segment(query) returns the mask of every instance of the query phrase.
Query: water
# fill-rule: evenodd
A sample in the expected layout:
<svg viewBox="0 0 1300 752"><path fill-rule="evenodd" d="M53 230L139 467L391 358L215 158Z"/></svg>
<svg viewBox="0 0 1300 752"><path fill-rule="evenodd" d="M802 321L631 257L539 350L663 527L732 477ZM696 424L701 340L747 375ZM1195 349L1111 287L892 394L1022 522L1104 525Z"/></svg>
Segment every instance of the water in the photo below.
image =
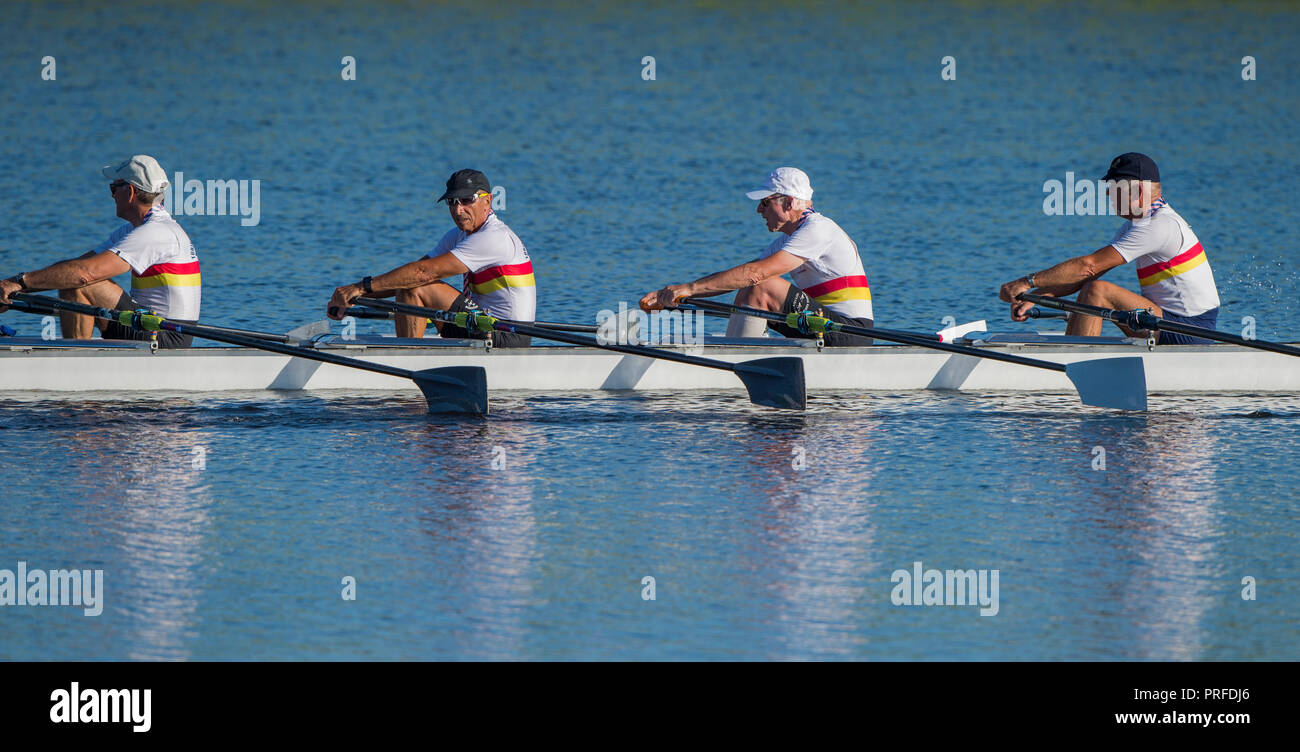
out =
<svg viewBox="0 0 1300 752"><path fill-rule="evenodd" d="M0 659L1210 659L1293 659L1298 611L1296 468L1300 402L1295 395L1154 396L1146 416L1079 408L1070 395L814 394L806 416L755 408L741 394L495 394L488 419L428 417L414 394L168 394L138 402L121 395L0 395L0 458L7 502L0 505L0 567L104 569L103 615L63 607L0 610ZM5 6L0 66L6 97L0 172L29 199L9 204L1 273L31 269L92 247L116 225L97 168L117 155L145 151L192 179L261 179L260 223L245 228L235 216L180 217L204 260L204 320L281 331L320 317L332 287L422 256L450 224L434 199L451 170L475 165L508 192L503 217L530 247L538 273L540 318L592 322L596 311L753 256L769 239L743 193L778 163L809 171L819 208L846 227L862 249L881 326L931 328L945 316L1006 322L998 284L1107 241L1115 218L1043 216L1044 180L1099 175L1116 152L1144 150L1160 161L1168 197L1204 240L1224 299L1222 326L1252 315L1261 338L1293 339L1299 283L1284 228L1297 222L1295 121L1296 11L1284 6L1021 7L812 5L467 6L194 4L185 6ZM999 609L893 606L891 574L919 560L926 568L999 570ZM1241 81L1241 56L1259 60L1259 80ZM939 80L942 56L957 57L957 81ZM39 60L56 56L58 80L41 81ZM339 79L343 55L357 58L357 81ZM34 335L34 320L10 312L3 321ZM656 56L656 81L642 80L642 56ZM1257 600L1242 600L1243 577L1256 578ZM340 598L346 576L356 578L356 601ZM645 576L655 577L655 600L643 600Z"/></svg>

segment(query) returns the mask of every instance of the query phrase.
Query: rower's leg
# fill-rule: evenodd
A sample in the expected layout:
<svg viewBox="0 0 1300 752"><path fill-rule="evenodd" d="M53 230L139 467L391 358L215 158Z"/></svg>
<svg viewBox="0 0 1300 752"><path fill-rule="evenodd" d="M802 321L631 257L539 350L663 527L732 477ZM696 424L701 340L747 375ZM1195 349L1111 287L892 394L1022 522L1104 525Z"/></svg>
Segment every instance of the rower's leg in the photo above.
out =
<svg viewBox="0 0 1300 752"><path fill-rule="evenodd" d="M396 291L396 301L405 304L441 310L447 310L460 295L460 291L445 282L438 281L421 287ZM428 324L426 317L401 314L394 315L396 326L396 336L406 338L423 338ZM437 321L436 326L441 332L442 323Z"/></svg>
<svg viewBox="0 0 1300 752"><path fill-rule="evenodd" d="M1163 315L1160 307L1144 297L1115 284L1099 280L1094 280L1083 285L1080 289L1077 299L1079 303L1119 310L1150 309L1151 313L1157 316ZM1071 313L1067 327L1067 335L1097 336L1101 333L1103 319L1097 317ZM1134 330L1117 324L1129 337L1145 337L1149 334L1143 330Z"/></svg>
<svg viewBox="0 0 1300 752"><path fill-rule="evenodd" d="M109 278L80 288L59 290L59 298L66 301L106 308L115 308L124 296L124 290ZM93 319L89 315L60 311L61 328L63 337L69 339L90 339L95 325L103 332L108 322L101 319Z"/></svg>
<svg viewBox="0 0 1300 752"><path fill-rule="evenodd" d="M774 277L753 286L739 289L734 302L738 305L778 312L782 310L790 288L790 283L779 277ZM728 322L726 337L764 337L767 326L766 320L734 312Z"/></svg>

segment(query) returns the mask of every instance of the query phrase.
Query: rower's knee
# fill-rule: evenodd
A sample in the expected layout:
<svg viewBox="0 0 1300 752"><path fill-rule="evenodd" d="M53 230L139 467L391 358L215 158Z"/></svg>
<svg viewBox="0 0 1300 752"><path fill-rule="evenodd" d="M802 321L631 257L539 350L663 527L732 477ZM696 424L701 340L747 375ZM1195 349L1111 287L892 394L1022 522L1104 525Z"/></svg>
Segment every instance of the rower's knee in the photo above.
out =
<svg viewBox="0 0 1300 752"><path fill-rule="evenodd" d="M436 282L420 287L398 290L395 297L397 302L406 304L432 308L444 309L452 303L461 292L457 289L443 282Z"/></svg>
<svg viewBox="0 0 1300 752"><path fill-rule="evenodd" d="M1078 302L1090 305L1099 305L1106 302L1105 286L1110 283L1094 280L1085 283L1081 286L1077 298Z"/></svg>
<svg viewBox="0 0 1300 752"><path fill-rule="evenodd" d="M739 290L736 299L736 304L771 311L780 311L784 303L784 298L779 299L770 286L760 284Z"/></svg>

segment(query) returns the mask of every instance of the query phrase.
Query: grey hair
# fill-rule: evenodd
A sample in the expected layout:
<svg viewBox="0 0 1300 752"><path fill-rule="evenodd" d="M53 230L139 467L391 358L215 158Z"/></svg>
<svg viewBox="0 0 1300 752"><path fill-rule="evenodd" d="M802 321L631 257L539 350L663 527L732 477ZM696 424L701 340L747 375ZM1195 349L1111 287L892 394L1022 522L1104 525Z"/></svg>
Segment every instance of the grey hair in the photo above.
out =
<svg viewBox="0 0 1300 752"><path fill-rule="evenodd" d="M152 206L161 201L163 194L162 192L149 193L142 190L139 187L131 185L135 193L135 198L137 202Z"/></svg>

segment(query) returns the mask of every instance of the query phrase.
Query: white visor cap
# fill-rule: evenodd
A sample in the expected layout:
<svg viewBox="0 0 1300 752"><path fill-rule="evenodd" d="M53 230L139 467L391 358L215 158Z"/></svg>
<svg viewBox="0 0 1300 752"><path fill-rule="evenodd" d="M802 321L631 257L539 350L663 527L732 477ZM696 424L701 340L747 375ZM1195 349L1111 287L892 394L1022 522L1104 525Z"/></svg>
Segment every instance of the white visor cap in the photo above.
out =
<svg viewBox="0 0 1300 752"><path fill-rule="evenodd" d="M813 191L808 176L802 170L792 167L779 167L771 172L761 188L746 193L747 197L752 200L761 200L775 194L785 195L804 200L812 200Z"/></svg>
<svg viewBox="0 0 1300 752"><path fill-rule="evenodd" d="M122 180L134 186L145 193L161 193L169 184L166 174L156 159L147 155L135 155L119 163L104 166L101 173L111 181Z"/></svg>

